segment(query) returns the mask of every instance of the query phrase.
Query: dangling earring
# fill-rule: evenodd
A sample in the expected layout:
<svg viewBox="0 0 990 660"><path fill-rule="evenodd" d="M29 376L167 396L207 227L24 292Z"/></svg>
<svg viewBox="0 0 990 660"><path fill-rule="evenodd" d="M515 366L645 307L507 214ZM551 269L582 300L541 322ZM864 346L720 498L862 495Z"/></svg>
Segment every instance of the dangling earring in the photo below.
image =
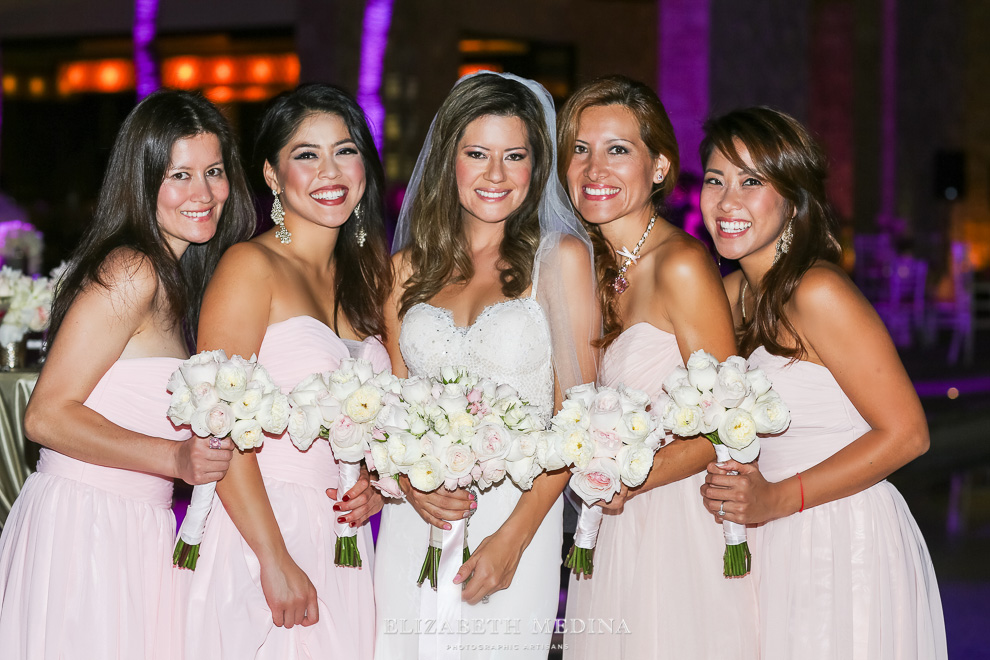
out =
<svg viewBox="0 0 990 660"><path fill-rule="evenodd" d="M359 227L356 233L356 240L358 247L362 247L365 245L367 234L362 224L360 224L362 219L361 206L360 202L355 206L354 213L355 221L359 223Z"/></svg>
<svg viewBox="0 0 990 660"><path fill-rule="evenodd" d="M790 249L793 238L793 216L789 221L787 226L779 238L776 244L775 256L773 262L774 266L778 262L782 255L786 254Z"/></svg>
<svg viewBox="0 0 990 660"><path fill-rule="evenodd" d="M285 228L284 221L284 210L280 201L278 190L273 188L272 192L274 196L274 200L271 212L271 219L278 228L275 234L276 238L283 244L287 244L291 242L291 233Z"/></svg>

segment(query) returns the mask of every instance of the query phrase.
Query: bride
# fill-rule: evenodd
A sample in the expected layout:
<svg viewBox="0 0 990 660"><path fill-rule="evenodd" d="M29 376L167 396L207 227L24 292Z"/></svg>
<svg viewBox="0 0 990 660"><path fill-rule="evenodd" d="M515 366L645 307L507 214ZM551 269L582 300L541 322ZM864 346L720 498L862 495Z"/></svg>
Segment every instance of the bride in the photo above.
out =
<svg viewBox="0 0 990 660"><path fill-rule="evenodd" d="M432 376L445 366L463 365L476 374L515 387L522 398L538 408L543 422L548 422L565 389L595 379L593 341L599 333L590 244L569 206L554 173L555 113L550 95L537 82L485 72L460 80L440 108L421 153L401 213L395 244L396 285L386 310L387 344L396 376ZM562 535L562 491L569 475L563 472L541 476L525 494L507 479L476 497L464 490L421 493L402 480L407 502L388 503L383 512L375 576L377 623L376 657L546 658L558 604ZM449 521L470 517L467 539L473 553L452 580L441 579L437 592L415 585L429 537L429 525L450 529ZM458 621L452 632L436 625L437 620Z"/></svg>

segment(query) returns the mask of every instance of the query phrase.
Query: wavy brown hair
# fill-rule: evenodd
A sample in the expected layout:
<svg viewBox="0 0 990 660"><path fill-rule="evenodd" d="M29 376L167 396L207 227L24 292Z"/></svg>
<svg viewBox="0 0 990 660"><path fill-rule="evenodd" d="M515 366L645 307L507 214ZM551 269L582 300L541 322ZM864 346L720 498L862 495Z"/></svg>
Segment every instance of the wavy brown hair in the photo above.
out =
<svg viewBox="0 0 990 660"><path fill-rule="evenodd" d="M784 310L805 272L819 260L837 263L842 253L837 237L837 222L825 192L827 165L824 153L805 128L791 116L767 107L754 107L734 111L708 120L704 126L705 136L700 147L701 160L704 166L715 151L721 152L730 162L741 168L748 168L739 155L737 141L748 151L756 173L767 181L787 202L787 214L793 214L792 228L793 236L789 250L768 270L757 288L755 312L738 330L739 347L743 355L748 355L760 345L773 354L800 360L806 353L805 348Z"/></svg>
<svg viewBox="0 0 990 660"><path fill-rule="evenodd" d="M344 123L362 158L365 172L366 186L364 194L351 217L341 226L333 253L335 262L334 303L331 319L332 329L337 333L339 313L343 313L353 329L363 336L378 335L385 339L384 305L392 285L392 272L384 224L384 174L378 152L362 109L349 94L329 84L311 83L281 94L270 102L261 121L255 145L256 166L261 169L265 161L277 169L279 152L290 140L304 120L313 115L324 113L339 117ZM358 246L358 233L363 228L366 233L366 245ZM359 221L355 216L359 208L361 216Z"/></svg>
<svg viewBox="0 0 990 660"><path fill-rule="evenodd" d="M665 199L674 189L679 172L679 152L674 130L664 107L656 94L649 86L620 75L613 75L597 79L579 88L563 107L558 118L558 176L567 190L567 172L572 159L581 115L588 108L598 106L620 105L631 111L639 123L641 138L655 160L662 154L671 163L667 175L661 183L652 182L651 199L656 216L662 215ZM617 308L617 293L611 285L620 272L614 255L616 246L609 245L597 224L584 222L593 245L599 300L602 312L603 336L596 343L599 348L606 349L622 332L622 321Z"/></svg>
<svg viewBox="0 0 990 660"><path fill-rule="evenodd" d="M245 180L236 140L228 123L214 105L198 94L174 90L159 90L145 98L127 116L114 142L94 216L59 283L53 303L47 343L50 347L72 303L85 287L93 284L106 288L104 261L117 247L130 248L148 259L156 275L160 299L173 323L180 325L189 349L194 350L201 301L207 284L223 252L234 243L249 238L256 228L256 217ZM205 243L189 245L180 259L175 256L164 237L157 217L159 192L169 167L175 142L202 134L215 134L220 144L229 190L214 237Z"/></svg>
<svg viewBox="0 0 990 660"><path fill-rule="evenodd" d="M531 284L533 264L540 239L538 206L552 166L553 145L540 102L532 92L522 83L493 74L479 74L463 81L454 88L440 107L432 129L432 136L424 163L424 175L417 190L410 217L411 240L407 251L412 274L406 284L401 299L400 318L415 304L429 301L447 285L471 280L474 272L462 221L455 169L459 143L470 122L485 116L519 117L525 125L532 159L532 173L528 192L522 204L504 220L504 236L499 248L501 291L509 299L520 297Z"/></svg>

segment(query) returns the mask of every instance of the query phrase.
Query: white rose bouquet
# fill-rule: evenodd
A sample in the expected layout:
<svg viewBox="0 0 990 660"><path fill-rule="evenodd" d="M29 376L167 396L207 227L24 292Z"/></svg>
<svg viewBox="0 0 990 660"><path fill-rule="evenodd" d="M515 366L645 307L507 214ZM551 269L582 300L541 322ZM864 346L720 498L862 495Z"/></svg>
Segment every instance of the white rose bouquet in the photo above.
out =
<svg viewBox="0 0 990 660"><path fill-rule="evenodd" d="M450 490L475 486L484 490L508 477L523 490L531 488L533 481L543 470L537 456L538 445L535 432L543 430L536 410L521 399L513 388L478 378L460 367L444 367L438 378L409 378L402 381L398 393L386 395L378 429L372 435L371 457L379 476L378 488L391 495L402 495L396 482L400 474L406 475L414 489L431 493L442 486ZM431 526L430 544L418 580L419 585L428 580L435 591L444 538L444 531ZM465 535L461 545L465 562L470 555ZM454 521L452 532L463 534L464 528Z"/></svg>
<svg viewBox="0 0 990 660"><path fill-rule="evenodd" d="M763 371L757 368L749 369L746 360L738 356L732 356L722 363L706 352L700 350L692 354L685 367L677 367L662 384L666 394L662 409L661 423L665 429L678 436L687 437L702 434L714 444L718 461L733 459L741 463L749 463L756 459L760 450L758 434L771 435L783 432L790 424L790 412ZM751 571L751 555L746 538L745 526L723 520L726 549L724 556L724 576L742 577Z"/></svg>
<svg viewBox="0 0 990 660"><path fill-rule="evenodd" d="M201 352L185 360L171 376L167 388L172 395L167 415L175 426L189 425L196 436L219 438L229 436L238 449L244 451L263 445L265 433L276 435L283 433L289 420L289 402L254 356L247 360L235 355L228 359L223 350ZM195 570L206 522L213 500L216 483L195 486L188 510L179 531L173 559L175 566Z"/></svg>
<svg viewBox="0 0 990 660"><path fill-rule="evenodd" d="M371 456L371 438L380 414L386 409L385 398L390 395L394 398L400 390L400 380L387 371L375 374L368 360L345 358L335 371L314 374L300 382L289 394L291 409L288 424L289 437L299 450L306 452L317 438L328 440L339 467L338 492L345 493L357 483L360 474L360 463ZM346 523L334 522L334 529L337 539L335 546L335 562L336 566L361 567L363 562L357 544L357 530ZM368 469L374 469L373 460Z"/></svg>
<svg viewBox="0 0 990 660"><path fill-rule="evenodd" d="M620 489L622 483L631 488L642 485L652 467L654 455L662 441L662 430L648 410L651 401L645 392L621 386L615 389L589 383L568 389L561 410L551 419L551 431L539 435L536 440L538 457L543 468L548 471L570 466L572 474L569 484L572 491L583 500L574 543L564 564L579 576L583 574L589 577L593 574L593 557L603 510L592 505L599 500L609 502Z"/></svg>
<svg viewBox="0 0 990 660"><path fill-rule="evenodd" d="M0 271L0 300L4 301L6 308L0 327L0 344L19 342L28 331L38 332L47 329L53 296L53 290L56 280L48 277L32 277L14 269L4 266Z"/></svg>

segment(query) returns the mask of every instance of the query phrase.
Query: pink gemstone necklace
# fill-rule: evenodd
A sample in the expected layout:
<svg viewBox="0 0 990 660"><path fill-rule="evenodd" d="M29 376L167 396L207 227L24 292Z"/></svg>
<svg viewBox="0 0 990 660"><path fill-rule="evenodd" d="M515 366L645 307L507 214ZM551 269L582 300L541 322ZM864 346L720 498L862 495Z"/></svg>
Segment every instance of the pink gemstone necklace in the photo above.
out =
<svg viewBox="0 0 990 660"><path fill-rule="evenodd" d="M617 294L622 294L628 287L629 283L625 276L627 269L632 265L638 261L641 248L649 235L655 223L656 217L655 214L650 220L648 225L644 233L631 252L624 245L621 250L617 250L617 254L625 257L625 261L620 268L617 277L613 280L612 285Z"/></svg>

